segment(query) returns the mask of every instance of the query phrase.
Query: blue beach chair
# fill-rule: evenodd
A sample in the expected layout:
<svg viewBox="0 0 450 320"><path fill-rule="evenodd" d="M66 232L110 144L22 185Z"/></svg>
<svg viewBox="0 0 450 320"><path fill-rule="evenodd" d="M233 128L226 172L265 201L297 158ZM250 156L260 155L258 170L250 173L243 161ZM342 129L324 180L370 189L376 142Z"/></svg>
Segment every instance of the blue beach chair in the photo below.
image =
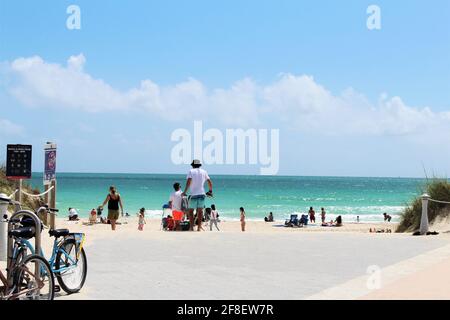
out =
<svg viewBox="0 0 450 320"><path fill-rule="evenodd" d="M297 214L292 214L290 218L290 220L286 220L285 223L285 227L292 227L297 226L299 225L298 216Z"/></svg>
<svg viewBox="0 0 450 320"><path fill-rule="evenodd" d="M305 215L305 214L301 216L300 223L299 222L300 226L307 226L308 224L308 215Z"/></svg>

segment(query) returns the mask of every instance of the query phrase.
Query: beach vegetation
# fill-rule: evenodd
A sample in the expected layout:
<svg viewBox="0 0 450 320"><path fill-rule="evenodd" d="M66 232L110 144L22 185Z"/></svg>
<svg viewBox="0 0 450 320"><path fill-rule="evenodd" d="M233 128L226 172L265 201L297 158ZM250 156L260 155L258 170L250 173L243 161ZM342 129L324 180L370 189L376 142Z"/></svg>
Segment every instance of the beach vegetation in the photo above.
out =
<svg viewBox="0 0 450 320"><path fill-rule="evenodd" d="M400 223L397 229L397 232L413 232L419 230L422 211L422 200L420 195L411 201L401 214ZM442 201L450 202L450 184L448 179L443 179L435 178L428 181L422 189L420 194L426 193L430 195L431 199ZM440 218L444 219L450 216L450 205L448 204L432 202L430 200L428 207L428 216L430 224Z"/></svg>
<svg viewBox="0 0 450 320"><path fill-rule="evenodd" d="M0 193L3 193L7 195L11 195L16 189L16 181L8 180L6 177L6 168L4 164L0 164ZM40 207L40 202L38 198L34 198L24 195L23 194L22 201L22 206L27 209L32 209L34 210ZM28 193L33 194L39 194L40 190L36 188L32 188L32 186L24 181L22 185L23 190Z"/></svg>

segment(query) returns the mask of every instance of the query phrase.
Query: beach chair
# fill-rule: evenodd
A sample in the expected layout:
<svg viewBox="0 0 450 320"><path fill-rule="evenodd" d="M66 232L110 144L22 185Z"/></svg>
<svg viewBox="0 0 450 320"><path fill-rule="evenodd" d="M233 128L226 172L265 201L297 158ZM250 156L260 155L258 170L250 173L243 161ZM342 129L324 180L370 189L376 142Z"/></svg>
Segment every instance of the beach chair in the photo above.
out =
<svg viewBox="0 0 450 320"><path fill-rule="evenodd" d="M285 226L288 227L292 227L297 226L299 225L298 216L297 214L292 214L290 218L290 219L285 221Z"/></svg>
<svg viewBox="0 0 450 320"><path fill-rule="evenodd" d="M306 214L302 215L299 223L300 226L307 226L308 224L308 215L304 215Z"/></svg>

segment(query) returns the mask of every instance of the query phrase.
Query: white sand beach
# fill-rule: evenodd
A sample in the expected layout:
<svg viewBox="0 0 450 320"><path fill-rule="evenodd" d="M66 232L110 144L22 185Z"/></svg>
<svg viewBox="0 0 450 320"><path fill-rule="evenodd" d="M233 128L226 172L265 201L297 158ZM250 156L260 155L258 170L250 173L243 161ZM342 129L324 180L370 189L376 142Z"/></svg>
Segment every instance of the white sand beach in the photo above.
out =
<svg viewBox="0 0 450 320"><path fill-rule="evenodd" d="M443 271L450 265L450 237L447 232L436 236L414 237L409 234L383 233L369 233L369 228L386 229L395 229L396 225L391 223L368 224L364 223L349 223L340 228L328 228L316 226L295 229L281 227L283 222L271 223L248 221L246 233L241 233L238 221L222 221L219 225L222 231L188 232L170 232L160 231L160 220L148 220L143 232L137 231L137 218L120 219L122 223L114 233L106 224L84 225L83 221L73 222L57 219L57 228L68 228L74 232L85 232L87 237L85 248L88 259L88 277L84 288L80 293L68 296L63 293L57 294L57 299L378 299L404 298L419 299L435 298L450 299L448 287L450 276ZM374 266L380 270L381 285L375 289L367 285L372 275L368 272ZM44 230L44 244L48 253L50 240Z"/></svg>

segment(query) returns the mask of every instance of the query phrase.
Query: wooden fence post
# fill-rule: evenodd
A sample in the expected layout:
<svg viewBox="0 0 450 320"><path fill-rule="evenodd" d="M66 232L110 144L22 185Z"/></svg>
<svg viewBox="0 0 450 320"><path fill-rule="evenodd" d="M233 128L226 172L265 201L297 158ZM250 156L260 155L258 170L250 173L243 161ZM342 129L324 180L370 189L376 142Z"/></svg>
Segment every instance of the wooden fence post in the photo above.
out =
<svg viewBox="0 0 450 320"><path fill-rule="evenodd" d="M52 208L56 208L56 182L54 179L51 183L52 190L50 192L50 200L49 207ZM54 212L49 212L50 218L50 228L52 229L56 229L56 213Z"/></svg>

